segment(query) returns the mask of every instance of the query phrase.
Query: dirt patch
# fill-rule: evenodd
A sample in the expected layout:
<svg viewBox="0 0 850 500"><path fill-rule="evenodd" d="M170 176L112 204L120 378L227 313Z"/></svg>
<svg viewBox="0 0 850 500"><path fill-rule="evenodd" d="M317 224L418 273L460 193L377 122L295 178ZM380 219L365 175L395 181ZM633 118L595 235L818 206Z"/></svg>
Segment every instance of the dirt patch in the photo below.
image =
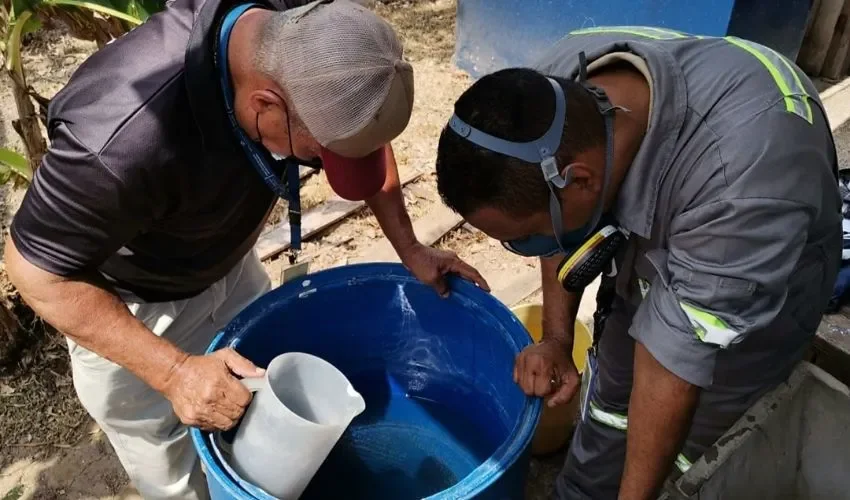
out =
<svg viewBox="0 0 850 500"><path fill-rule="evenodd" d="M12 289L4 273L0 269L0 294L6 302L10 303L22 329L18 342L5 352L0 367L0 480L0 496L3 500L38 498L48 499L69 498L66 493L81 488L93 493L106 489L118 491L126 482L126 476L114 458L107 443L85 439L100 434L77 400L72 383L65 339L35 316ZM99 463L100 467L90 467L94 463Z"/></svg>
<svg viewBox="0 0 850 500"><path fill-rule="evenodd" d="M30 324L30 336L42 335L20 353L17 364L0 379L0 449L11 451L0 456L0 469L20 455L33 456L31 450L37 449L39 453L51 448L71 448L81 440L88 418L76 399L69 372L69 362L64 338L54 332L45 332L41 324Z"/></svg>

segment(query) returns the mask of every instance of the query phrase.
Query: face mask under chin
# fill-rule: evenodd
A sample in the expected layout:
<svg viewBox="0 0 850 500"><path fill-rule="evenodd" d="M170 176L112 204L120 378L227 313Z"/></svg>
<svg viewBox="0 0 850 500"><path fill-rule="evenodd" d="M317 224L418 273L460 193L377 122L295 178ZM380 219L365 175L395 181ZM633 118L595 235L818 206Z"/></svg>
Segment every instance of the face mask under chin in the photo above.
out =
<svg viewBox="0 0 850 500"><path fill-rule="evenodd" d="M307 160L299 158L295 156L283 156L276 153L269 151L270 155L275 161L279 161L292 160L301 165L313 168L322 168L321 158L316 158L311 160Z"/></svg>

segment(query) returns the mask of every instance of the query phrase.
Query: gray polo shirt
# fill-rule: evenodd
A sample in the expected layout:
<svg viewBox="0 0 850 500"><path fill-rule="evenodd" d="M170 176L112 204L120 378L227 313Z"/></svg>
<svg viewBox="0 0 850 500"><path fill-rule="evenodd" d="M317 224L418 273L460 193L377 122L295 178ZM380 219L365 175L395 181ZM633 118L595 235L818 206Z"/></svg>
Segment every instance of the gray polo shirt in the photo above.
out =
<svg viewBox="0 0 850 500"><path fill-rule="evenodd" d="M217 0L176 0L150 20L88 58L50 103L48 129L50 147L11 226L11 236L22 255L38 267L64 277L99 270L125 300L153 302L188 298L222 278L253 246L276 199L247 160L226 118L213 51L218 22L232 2ZM263 2L271 8L283 9L305 2L298 0Z"/></svg>
<svg viewBox="0 0 850 500"><path fill-rule="evenodd" d="M568 78L576 77L579 51L585 51L589 62L611 53L633 54L645 63L652 90L650 127L620 189L614 214L630 234L629 243L616 259L618 266L617 293L637 306L629 334L646 347L663 366L694 385L754 386L785 373L814 333L831 292L840 261L842 232L835 149L816 89L797 67L766 47L738 39L694 37L664 30L634 27L606 27L575 32L550 49L536 66L545 73Z"/></svg>

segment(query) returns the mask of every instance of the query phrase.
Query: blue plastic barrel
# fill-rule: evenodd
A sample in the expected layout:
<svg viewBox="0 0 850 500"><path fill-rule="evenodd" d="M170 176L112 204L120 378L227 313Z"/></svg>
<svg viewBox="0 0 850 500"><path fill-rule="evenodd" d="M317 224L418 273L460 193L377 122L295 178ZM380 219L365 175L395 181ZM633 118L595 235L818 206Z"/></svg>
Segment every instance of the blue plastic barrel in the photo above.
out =
<svg viewBox="0 0 850 500"><path fill-rule="evenodd" d="M434 290L413 278L400 264L359 264L330 269L290 282L269 292L242 311L214 340L208 351L230 346L262 367L278 354L295 350L319 356L340 368L366 400L367 409L354 420L305 491L302 500L344 498L348 500L467 499L515 500L522 498L530 454L530 444L541 410L539 399L526 397L512 380L513 359L531 340L522 323L501 303L469 282L451 278L451 297L441 299ZM205 467L212 500L263 498L246 492L219 464L210 449L210 435L193 428L191 437Z"/></svg>

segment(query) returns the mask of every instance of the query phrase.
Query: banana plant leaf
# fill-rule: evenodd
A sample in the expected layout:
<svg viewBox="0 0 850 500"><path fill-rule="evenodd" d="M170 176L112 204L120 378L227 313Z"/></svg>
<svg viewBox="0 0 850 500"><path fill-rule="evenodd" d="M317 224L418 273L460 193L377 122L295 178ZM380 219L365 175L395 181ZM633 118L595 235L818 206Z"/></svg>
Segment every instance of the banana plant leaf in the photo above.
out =
<svg viewBox="0 0 850 500"><path fill-rule="evenodd" d="M15 174L23 178L28 182L32 182L32 171L25 156L12 150L5 148L0 148L0 181L7 181L10 172Z"/></svg>

